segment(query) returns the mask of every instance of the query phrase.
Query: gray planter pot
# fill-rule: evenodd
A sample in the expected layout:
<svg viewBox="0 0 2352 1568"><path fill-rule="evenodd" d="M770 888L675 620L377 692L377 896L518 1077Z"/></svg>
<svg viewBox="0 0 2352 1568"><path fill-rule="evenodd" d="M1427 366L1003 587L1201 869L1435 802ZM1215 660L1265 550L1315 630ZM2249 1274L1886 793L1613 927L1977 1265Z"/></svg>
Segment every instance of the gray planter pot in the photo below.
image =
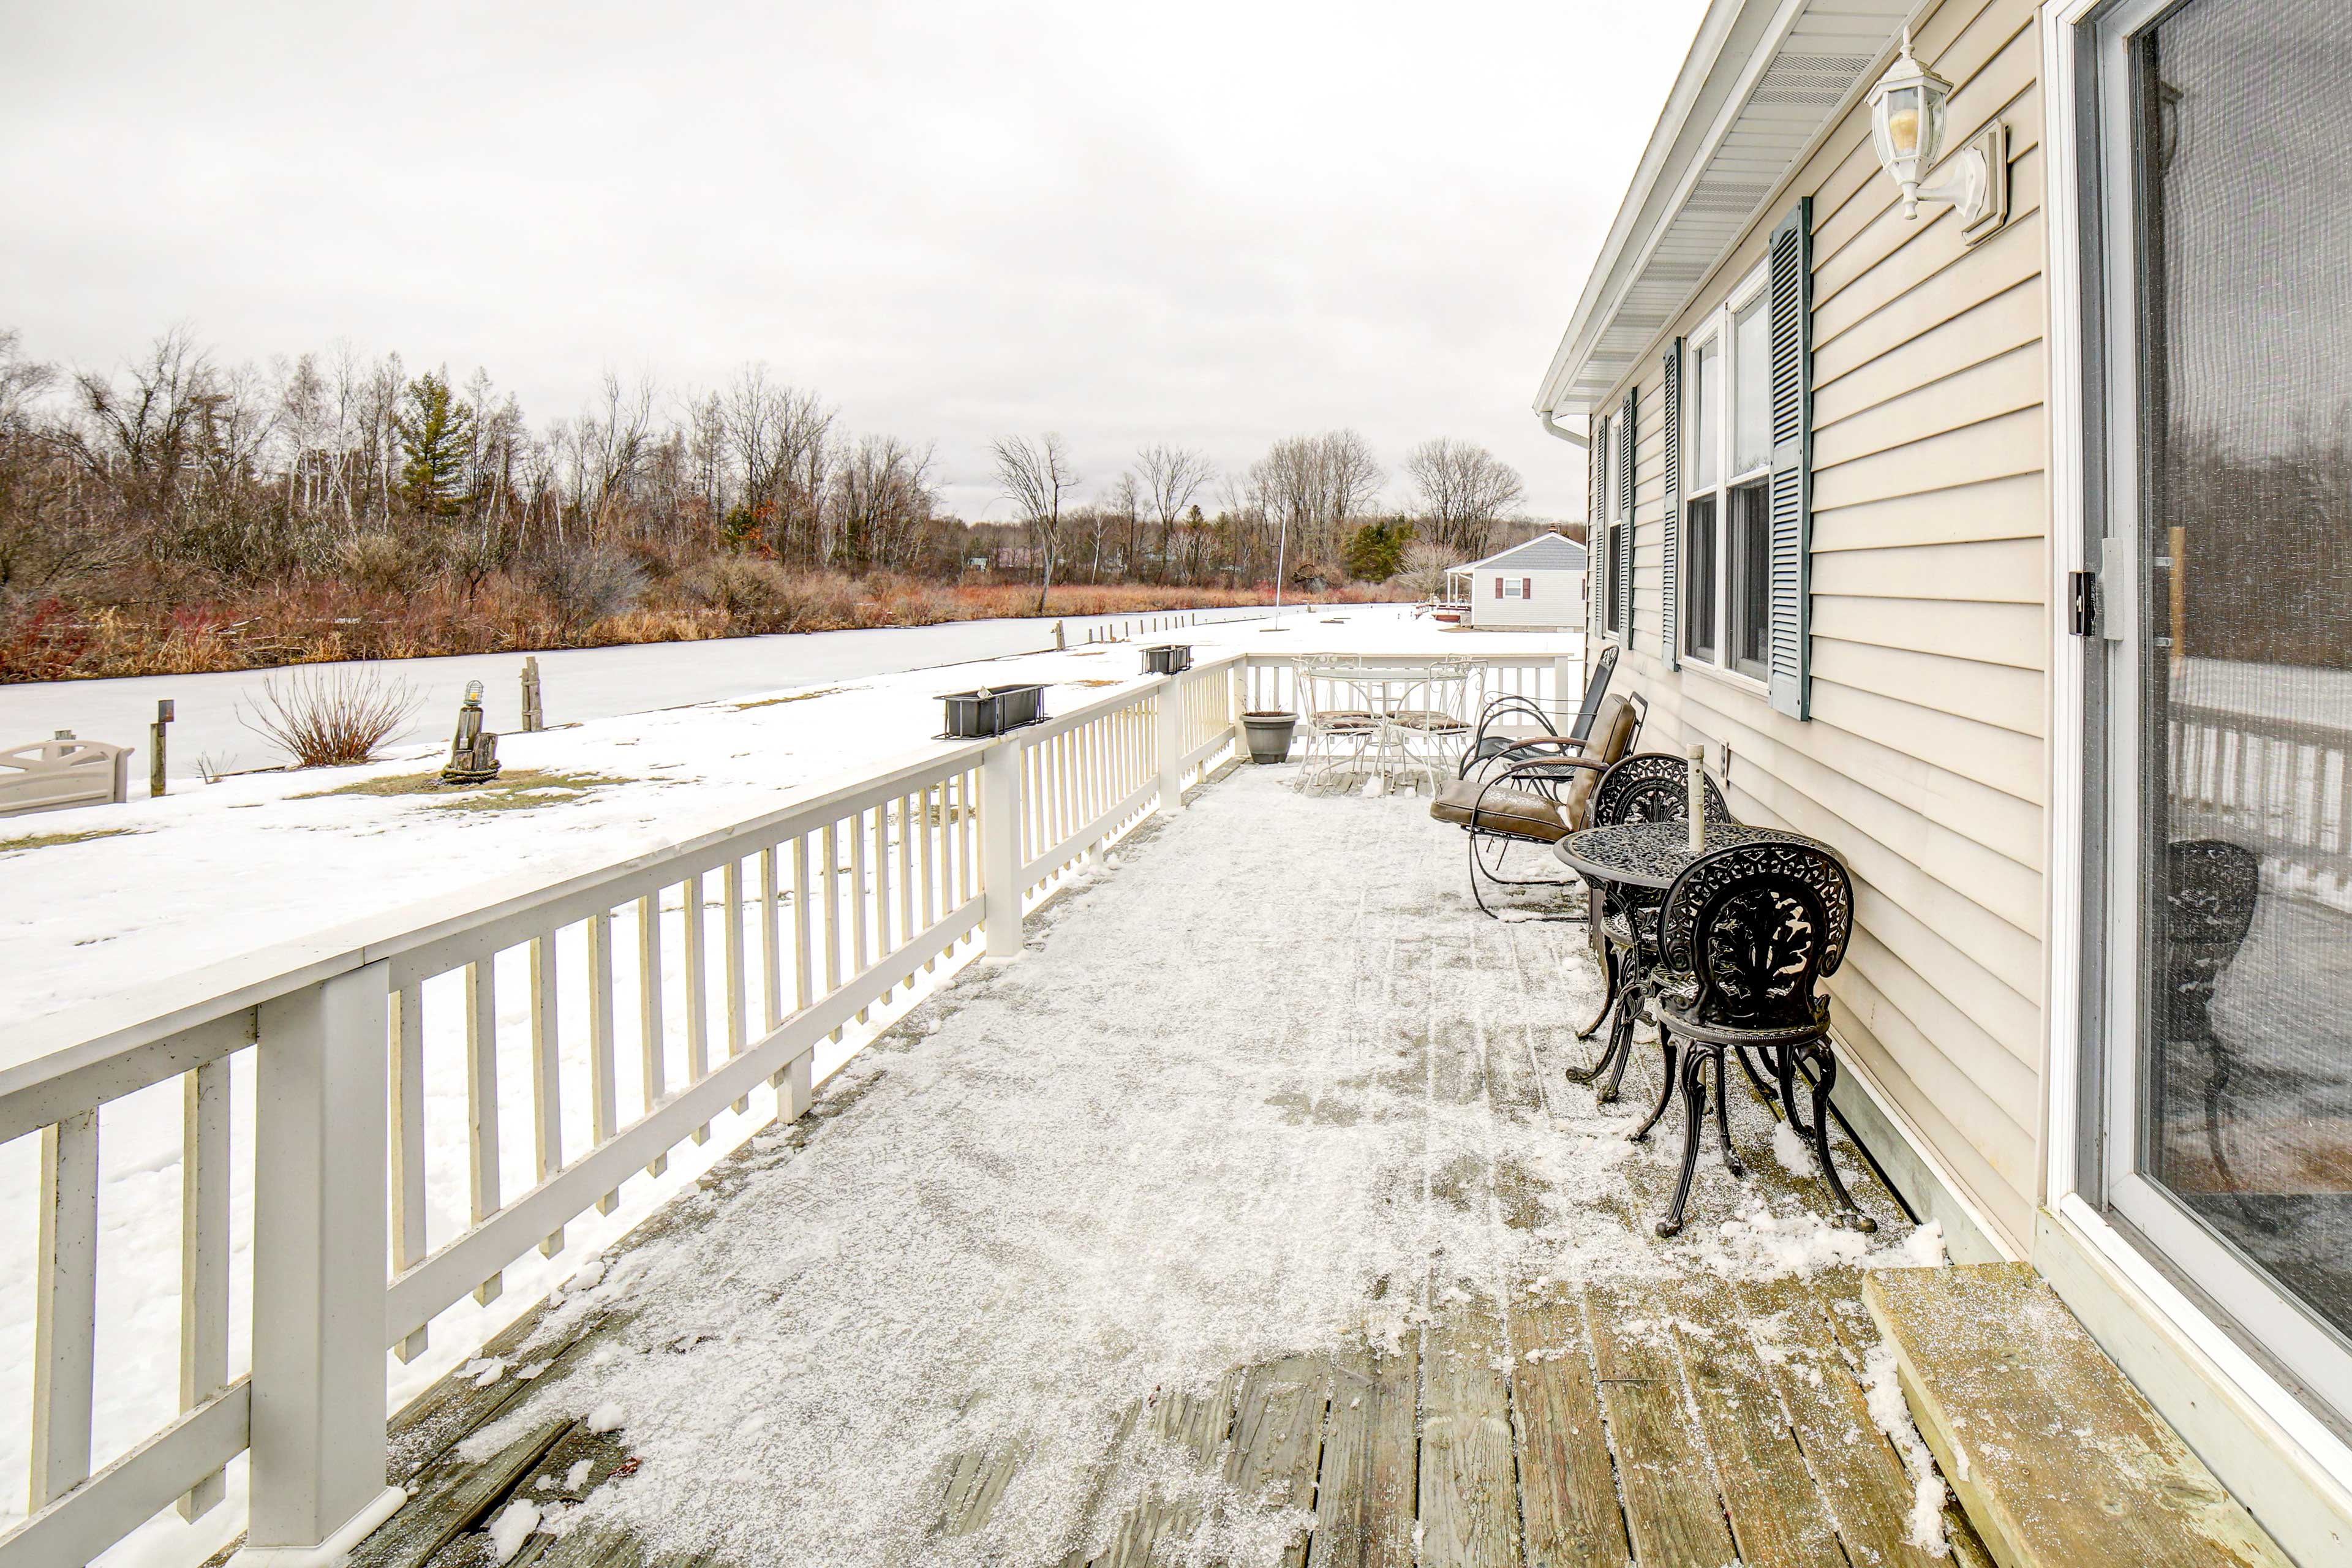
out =
<svg viewBox="0 0 2352 1568"><path fill-rule="evenodd" d="M1253 763L1263 764L1284 763L1287 758L1297 721L1297 715L1289 711L1244 712L1242 720Z"/></svg>

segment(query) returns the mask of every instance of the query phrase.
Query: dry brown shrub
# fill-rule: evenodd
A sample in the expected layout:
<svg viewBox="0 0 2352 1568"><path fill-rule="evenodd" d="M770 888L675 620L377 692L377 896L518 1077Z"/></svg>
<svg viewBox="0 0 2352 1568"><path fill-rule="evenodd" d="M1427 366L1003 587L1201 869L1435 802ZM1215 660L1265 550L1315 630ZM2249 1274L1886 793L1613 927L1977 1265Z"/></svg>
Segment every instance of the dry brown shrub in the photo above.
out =
<svg viewBox="0 0 2352 1568"><path fill-rule="evenodd" d="M422 700L404 682L386 680L380 672L362 666L343 665L330 668L290 671L266 680L260 700L248 710L240 704L240 722L281 747L302 767L358 764L371 761L376 748L401 730Z"/></svg>

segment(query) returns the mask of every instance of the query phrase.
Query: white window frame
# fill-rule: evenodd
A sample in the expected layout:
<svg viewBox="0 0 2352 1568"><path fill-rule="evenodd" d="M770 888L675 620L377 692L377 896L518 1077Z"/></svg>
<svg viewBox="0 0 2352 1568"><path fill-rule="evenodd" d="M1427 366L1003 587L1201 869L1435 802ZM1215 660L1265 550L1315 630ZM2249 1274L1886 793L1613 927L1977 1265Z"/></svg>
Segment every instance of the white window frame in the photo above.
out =
<svg viewBox="0 0 2352 1568"><path fill-rule="evenodd" d="M1523 590L1524 578L1517 576L1505 575L1500 578L1503 584L1502 599L1520 599L1524 600L1527 596Z"/></svg>
<svg viewBox="0 0 2352 1568"><path fill-rule="evenodd" d="M1678 553L1675 595L1683 595L1692 553L1687 544L1692 502L1712 498L1714 504L1710 558L1714 568L1712 659L1694 652L1686 597L1677 604L1677 637L1684 663L1762 695L1769 695L1766 668L1754 674L1739 669L1730 658L1732 564L1730 557L1730 492L1769 479L1769 450L1759 464L1741 472L1733 472L1737 421L1737 354L1733 324L1738 313L1761 298L1769 283L1769 259L1743 278L1687 336L1684 350L1685 378L1681 400L1684 428L1680 448L1683 469L1678 496L1685 544ZM1702 349L1710 345L1718 354L1721 410L1717 424L1715 484L1696 484L1704 409L1695 369Z"/></svg>

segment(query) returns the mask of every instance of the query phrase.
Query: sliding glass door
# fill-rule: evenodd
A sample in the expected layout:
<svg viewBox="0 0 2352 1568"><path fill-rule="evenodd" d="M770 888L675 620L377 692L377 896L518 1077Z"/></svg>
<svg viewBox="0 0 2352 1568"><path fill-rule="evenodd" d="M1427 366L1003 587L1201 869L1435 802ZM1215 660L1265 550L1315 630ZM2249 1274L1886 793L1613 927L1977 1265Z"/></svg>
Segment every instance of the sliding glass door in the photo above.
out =
<svg viewBox="0 0 2352 1568"><path fill-rule="evenodd" d="M2108 1209L2326 1412L2352 1416L2352 121L2345 108L2352 56L2345 0L2186 0L2119 5L2105 26L2097 100L2107 445L2101 521L2108 533L2101 581L2106 839L2093 851L2108 912L2104 1009L2105 1130L2098 1153Z"/></svg>

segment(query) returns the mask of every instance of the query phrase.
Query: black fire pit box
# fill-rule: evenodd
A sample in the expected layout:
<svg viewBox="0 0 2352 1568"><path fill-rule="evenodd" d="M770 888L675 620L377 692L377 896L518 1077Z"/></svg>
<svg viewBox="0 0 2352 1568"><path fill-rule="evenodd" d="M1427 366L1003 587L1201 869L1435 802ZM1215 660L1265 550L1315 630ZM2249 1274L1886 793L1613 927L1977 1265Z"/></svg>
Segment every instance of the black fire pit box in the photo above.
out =
<svg viewBox="0 0 2352 1568"><path fill-rule="evenodd" d="M943 695L947 739L986 738L1041 721L1043 685L1013 686Z"/></svg>
<svg viewBox="0 0 2352 1568"><path fill-rule="evenodd" d="M1189 668L1192 663L1192 645L1163 645L1145 647L1145 673L1156 675L1172 675Z"/></svg>

